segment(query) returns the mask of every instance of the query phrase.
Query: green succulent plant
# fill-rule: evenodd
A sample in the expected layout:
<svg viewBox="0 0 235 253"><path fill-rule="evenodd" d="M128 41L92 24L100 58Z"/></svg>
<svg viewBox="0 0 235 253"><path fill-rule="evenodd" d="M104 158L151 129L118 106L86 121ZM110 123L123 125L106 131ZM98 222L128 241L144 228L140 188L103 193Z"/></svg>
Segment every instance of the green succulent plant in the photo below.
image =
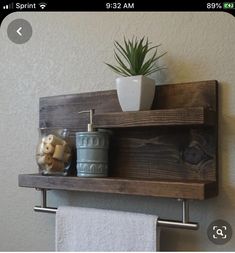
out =
<svg viewBox="0 0 235 253"><path fill-rule="evenodd" d="M148 41L148 38L145 39L145 35L144 37L138 40L137 37L127 40L124 36L124 45L122 45L116 41L114 43L115 48L114 51L114 57L118 65L116 66L106 63L105 64L111 68L115 72L123 76L127 76L144 75L146 76L165 68L161 66L157 66L156 62L160 58L166 54L166 52L158 56L158 47L161 45L151 46L151 42ZM151 55L150 57L150 53L154 53Z"/></svg>

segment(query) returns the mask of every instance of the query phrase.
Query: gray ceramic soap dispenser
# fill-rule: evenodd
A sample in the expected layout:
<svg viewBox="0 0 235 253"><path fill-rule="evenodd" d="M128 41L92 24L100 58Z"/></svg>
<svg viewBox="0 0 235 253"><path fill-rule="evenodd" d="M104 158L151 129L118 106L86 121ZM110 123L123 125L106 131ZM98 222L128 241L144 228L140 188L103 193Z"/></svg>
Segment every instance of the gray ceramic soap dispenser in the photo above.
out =
<svg viewBox="0 0 235 253"><path fill-rule="evenodd" d="M100 131L95 131L93 127L93 117L94 111L92 108L91 110L78 112L81 113L90 113L90 121L87 127L87 132L76 132L76 138L77 160L77 176L82 177L107 177L108 173L108 159L109 137L109 132L104 130Z"/></svg>

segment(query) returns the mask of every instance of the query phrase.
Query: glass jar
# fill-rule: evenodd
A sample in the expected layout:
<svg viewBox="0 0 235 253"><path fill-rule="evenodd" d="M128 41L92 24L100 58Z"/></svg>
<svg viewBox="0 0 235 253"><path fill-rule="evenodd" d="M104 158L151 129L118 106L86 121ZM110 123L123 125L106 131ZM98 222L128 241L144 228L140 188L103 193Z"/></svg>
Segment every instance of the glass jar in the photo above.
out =
<svg viewBox="0 0 235 253"><path fill-rule="evenodd" d="M36 160L39 167L39 172L45 175L62 175L64 176L68 174L68 170L71 164L72 158L72 151L69 138L69 132L67 129L55 128L39 128L39 141L36 150Z"/></svg>

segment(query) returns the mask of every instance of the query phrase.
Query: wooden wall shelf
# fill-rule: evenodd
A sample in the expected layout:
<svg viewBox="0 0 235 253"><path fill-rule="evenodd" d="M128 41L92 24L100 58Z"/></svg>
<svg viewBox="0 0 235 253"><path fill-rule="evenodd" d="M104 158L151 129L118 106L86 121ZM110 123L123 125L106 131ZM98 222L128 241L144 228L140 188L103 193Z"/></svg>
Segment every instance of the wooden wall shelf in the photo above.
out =
<svg viewBox="0 0 235 253"><path fill-rule="evenodd" d="M124 194L146 196L189 199L202 200L207 198L216 196L217 192L215 191L216 183L207 181L191 181L185 182L181 180L158 180L149 179L147 180L141 179L109 178L89 178L69 177L49 176L45 176L37 174L28 174L24 175L19 175L19 186L24 187L46 189L59 190L80 191Z"/></svg>
<svg viewBox="0 0 235 253"><path fill-rule="evenodd" d="M68 128L75 150L75 132L86 131L89 116L78 114L79 111L95 109L94 124L97 128L107 128L112 130L109 158L109 178L87 178L31 175L19 175L19 186L46 189L102 192L161 197L193 199L204 199L216 196L218 192L218 156L217 152L218 144L217 122L218 118L218 85L216 81L206 81L156 86L156 92L151 111L131 112L122 112L117 97L116 90L94 92L79 94L45 97L40 99L39 127L57 127Z"/></svg>
<svg viewBox="0 0 235 253"><path fill-rule="evenodd" d="M203 126L213 126L216 122L216 115L215 111L202 107L189 107L187 108L165 109L158 110L154 110L135 112L118 112L99 114L94 114L94 126L97 128L121 128L134 127L157 126L195 126L199 125Z"/></svg>

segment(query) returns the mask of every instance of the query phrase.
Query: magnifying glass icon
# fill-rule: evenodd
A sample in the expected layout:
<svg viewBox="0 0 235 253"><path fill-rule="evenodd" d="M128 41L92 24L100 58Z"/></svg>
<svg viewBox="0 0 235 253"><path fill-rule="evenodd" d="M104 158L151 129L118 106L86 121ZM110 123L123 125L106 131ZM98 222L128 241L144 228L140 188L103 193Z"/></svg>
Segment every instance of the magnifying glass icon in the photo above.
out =
<svg viewBox="0 0 235 253"><path fill-rule="evenodd" d="M220 236L224 236L223 233L222 229L217 229L216 232L216 234Z"/></svg>

